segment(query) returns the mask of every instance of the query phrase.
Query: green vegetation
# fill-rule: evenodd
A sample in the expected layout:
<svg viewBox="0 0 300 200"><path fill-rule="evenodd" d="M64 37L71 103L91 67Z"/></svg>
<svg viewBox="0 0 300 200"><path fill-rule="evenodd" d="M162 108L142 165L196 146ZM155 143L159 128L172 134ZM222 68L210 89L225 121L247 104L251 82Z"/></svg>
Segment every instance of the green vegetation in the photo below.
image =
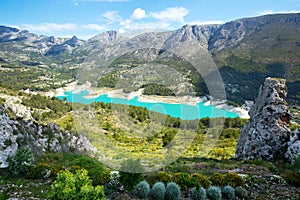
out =
<svg viewBox="0 0 300 200"><path fill-rule="evenodd" d="M0 104L4 104L6 100L5 99L0 97Z"/></svg>
<svg viewBox="0 0 300 200"><path fill-rule="evenodd" d="M136 185L135 188L135 192L138 197L142 199L144 199L149 195L150 191L150 185L146 182L148 181L142 181Z"/></svg>
<svg viewBox="0 0 300 200"><path fill-rule="evenodd" d="M58 172L63 169L68 169L70 170L78 168L80 169L84 169L88 171L88 175L92 180L94 185L102 184L104 182L108 181L106 177L108 176L106 171L104 165L97 160L88 156L84 155L79 155L71 153L47 153L49 154L45 154L37 160L37 164L42 163L46 163L48 164L51 171L51 175L55 177Z"/></svg>
<svg viewBox="0 0 300 200"><path fill-rule="evenodd" d="M194 187L191 191L191 196L193 200L205 200L206 198L206 190L202 187Z"/></svg>
<svg viewBox="0 0 300 200"><path fill-rule="evenodd" d="M163 85L158 84L154 83L150 84L149 84L142 86L144 89L143 94L146 95L151 95L168 96L175 96L175 95L172 91L172 90Z"/></svg>
<svg viewBox="0 0 300 200"><path fill-rule="evenodd" d="M191 176L192 179L194 183L196 183L195 187L196 186L201 186L206 189L208 189L210 187L210 183L211 184L209 179L205 176L201 174L197 173L193 173Z"/></svg>
<svg viewBox="0 0 300 200"><path fill-rule="evenodd" d="M129 159L130 160L125 160L122 165L119 172L120 176L119 178L120 182L124 187L126 190L131 191L137 183L138 183L143 180L143 175L144 169L142 165L141 164L139 159L135 160Z"/></svg>
<svg viewBox="0 0 300 200"><path fill-rule="evenodd" d="M33 117L38 121L49 119L57 118L62 116L64 115L71 110L72 107L70 103L64 102L54 97L53 98L42 96L38 94L36 95L30 95L27 97L23 98L22 103L22 104L31 108L46 110L46 112L35 112L33 113Z"/></svg>
<svg viewBox="0 0 300 200"><path fill-rule="evenodd" d="M164 183L160 182L155 183L152 187L152 188L150 192L150 199L157 200L164 200L165 196L166 190Z"/></svg>
<svg viewBox="0 0 300 200"><path fill-rule="evenodd" d="M118 81L118 75L114 74L110 74L100 77L99 81L98 79L98 85L96 86L100 87L104 87L115 88Z"/></svg>
<svg viewBox="0 0 300 200"><path fill-rule="evenodd" d="M244 199L248 197L248 191L244 188L240 186L236 188L235 189L235 195L239 198Z"/></svg>
<svg viewBox="0 0 300 200"><path fill-rule="evenodd" d="M234 199L235 197L235 192L234 188L229 185L225 186L222 188L222 197L228 199Z"/></svg>
<svg viewBox="0 0 300 200"><path fill-rule="evenodd" d="M181 193L180 189L177 184L173 182L169 182L166 187L165 200L179 200L181 195Z"/></svg>
<svg viewBox="0 0 300 200"><path fill-rule="evenodd" d="M212 185L221 187L225 185L226 184L225 175L219 173L215 173L210 177L210 181L212 182Z"/></svg>
<svg viewBox="0 0 300 200"><path fill-rule="evenodd" d="M76 170L75 174L72 173L66 170L66 171L59 172L56 179L51 186L51 189L49 195L49 199L56 200L74 199L75 200L105 200L103 187L101 186L95 186L97 187L92 186L92 182L87 175L88 173L87 171L82 169L83 170Z"/></svg>
<svg viewBox="0 0 300 200"><path fill-rule="evenodd" d="M8 168L8 172L13 176L26 176L29 172L34 162L34 156L31 150L28 146L26 146L24 147L18 148L16 153L14 156L10 157L8 157L7 161L9 164Z"/></svg>
<svg viewBox="0 0 300 200"><path fill-rule="evenodd" d="M220 188L212 186L207 190L207 195L209 199L214 200L221 200L222 195L221 192Z"/></svg>
<svg viewBox="0 0 300 200"><path fill-rule="evenodd" d="M65 86L65 84L74 80L75 75L73 75L77 72L73 69L69 69L65 68L57 69L41 68L34 66L19 66L14 64L8 65L4 65L2 64L0 76L0 87L11 89L16 91L21 90L41 91L45 92L51 90L49 89L54 89Z"/></svg>

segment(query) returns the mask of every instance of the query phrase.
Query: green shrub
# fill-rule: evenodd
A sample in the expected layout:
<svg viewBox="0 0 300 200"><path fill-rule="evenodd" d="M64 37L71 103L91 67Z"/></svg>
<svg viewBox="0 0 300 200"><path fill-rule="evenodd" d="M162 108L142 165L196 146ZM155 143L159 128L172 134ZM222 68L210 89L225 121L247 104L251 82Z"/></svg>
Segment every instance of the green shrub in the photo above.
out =
<svg viewBox="0 0 300 200"><path fill-rule="evenodd" d="M208 189L210 187L210 183L209 179L205 176L201 174L197 173L195 173L191 175L192 180L194 180L194 182L200 185L206 189Z"/></svg>
<svg viewBox="0 0 300 200"><path fill-rule="evenodd" d="M34 179L48 178L51 174L50 166L48 164L44 163L38 163L38 164L32 167L29 172L29 178Z"/></svg>
<svg viewBox="0 0 300 200"><path fill-rule="evenodd" d="M289 172L285 172L283 175L283 176L286 181L287 182L291 184L299 187L300 185L300 172L287 171Z"/></svg>
<svg viewBox="0 0 300 200"><path fill-rule="evenodd" d="M63 166L61 167L59 167L53 166L55 167L51 167L51 170L50 177L56 177L59 172L62 171L63 171L67 169Z"/></svg>
<svg viewBox="0 0 300 200"><path fill-rule="evenodd" d="M172 176L166 172L160 171L162 172L153 172L149 174L146 178L147 182L152 186L153 185L157 182L162 182L166 184L167 184L167 183L172 181Z"/></svg>
<svg viewBox="0 0 300 200"><path fill-rule="evenodd" d="M227 199L234 199L235 197L235 192L234 188L228 185L226 187L225 185L222 189L222 196Z"/></svg>
<svg viewBox="0 0 300 200"><path fill-rule="evenodd" d="M18 149L17 149L16 153L14 156L10 157L7 158L7 162L9 163L8 170L13 176L27 176L30 171L31 167L33 167L34 157L34 156L30 148L31 147L26 146Z"/></svg>
<svg viewBox="0 0 300 200"><path fill-rule="evenodd" d="M105 200L103 186L95 186L97 187L92 186L92 180L89 179L87 170L81 169L83 170L77 170L74 174L69 171L68 170L59 172L56 179L51 186L51 189L49 193L49 199L54 200L64 200L68 199L79 200Z"/></svg>
<svg viewBox="0 0 300 200"><path fill-rule="evenodd" d="M155 200L164 200L166 191L164 183L160 182L158 182L154 184L151 190L150 195L150 199Z"/></svg>
<svg viewBox="0 0 300 200"><path fill-rule="evenodd" d="M179 200L180 198L181 192L178 185L177 184L173 182L169 182L166 187L165 200Z"/></svg>
<svg viewBox="0 0 300 200"><path fill-rule="evenodd" d="M99 185L101 185L102 182L100 174L104 171L104 167L102 163L101 163L97 160L88 156L84 155L75 156L71 155L66 155L71 157L68 159L70 160L69 165L70 166L78 166L83 169L85 169L88 171L88 175L92 180L94 182L92 182L94 186Z"/></svg>
<svg viewBox="0 0 300 200"><path fill-rule="evenodd" d="M219 173L214 173L210 178L211 183L212 181L212 185L218 186L221 187L225 185L226 184L225 175Z"/></svg>
<svg viewBox="0 0 300 200"><path fill-rule="evenodd" d="M207 194L208 198L211 200L221 200L221 196L222 197L220 188L212 186L208 189Z"/></svg>
<svg viewBox="0 0 300 200"><path fill-rule="evenodd" d="M153 173L149 173L146 178L146 181L150 184L148 185L153 186L155 183L160 181L160 180L159 176L157 172L151 172Z"/></svg>
<svg viewBox="0 0 300 200"><path fill-rule="evenodd" d="M111 174L111 178L109 182L108 181L106 189L108 190L108 193L117 192L120 186L122 185L120 185L119 176L120 178L119 173L115 172L112 172Z"/></svg>
<svg viewBox="0 0 300 200"><path fill-rule="evenodd" d="M107 183L111 180L111 172L110 170L106 170L102 172L100 172L98 179L98 183L99 185L103 185Z"/></svg>
<svg viewBox="0 0 300 200"><path fill-rule="evenodd" d="M235 194L238 198L243 199L247 198L248 196L248 191L244 188L240 186L236 188L235 189Z"/></svg>
<svg viewBox="0 0 300 200"><path fill-rule="evenodd" d="M68 170L72 173L75 173L77 169L78 170L83 169L79 166L75 165L71 165Z"/></svg>
<svg viewBox="0 0 300 200"><path fill-rule="evenodd" d="M206 190L202 187L194 187L191 191L191 196L193 200L205 200L206 198Z"/></svg>
<svg viewBox="0 0 300 200"><path fill-rule="evenodd" d="M226 184L230 185L235 188L236 187L240 186L244 186L245 185L244 181L242 177L236 173L227 173L225 176L225 178Z"/></svg>
<svg viewBox="0 0 300 200"><path fill-rule="evenodd" d="M119 179L121 184L123 185L126 190L131 191L137 183L138 183L144 179L143 174L144 169L140 162L140 159L134 160L130 159L125 161L124 161L120 169L120 173L119 171L120 176Z"/></svg>
<svg viewBox="0 0 300 200"><path fill-rule="evenodd" d="M145 181L143 181L139 183L135 186L135 192L138 197L142 199L144 199L149 195L150 191L150 185Z"/></svg>
<svg viewBox="0 0 300 200"><path fill-rule="evenodd" d="M166 172L162 171L161 171L157 173L159 174L158 175L159 181L160 181L166 184L169 182L171 182L172 178L172 176Z"/></svg>
<svg viewBox="0 0 300 200"><path fill-rule="evenodd" d="M173 175L173 181L179 185L182 190L187 191L189 187L193 186L195 184L192 181L191 176L189 174L185 173L178 172Z"/></svg>

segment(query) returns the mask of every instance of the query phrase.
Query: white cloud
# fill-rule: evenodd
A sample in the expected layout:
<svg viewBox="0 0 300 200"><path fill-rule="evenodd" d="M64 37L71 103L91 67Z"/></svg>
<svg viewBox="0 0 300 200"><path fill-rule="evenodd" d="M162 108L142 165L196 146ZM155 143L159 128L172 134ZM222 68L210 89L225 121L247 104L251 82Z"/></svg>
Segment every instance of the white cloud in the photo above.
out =
<svg viewBox="0 0 300 200"><path fill-rule="evenodd" d="M123 19L121 18L123 17L119 16L117 11L109 11L105 12L102 16L106 19L104 20L108 21L108 24L111 24L117 22L119 22Z"/></svg>
<svg viewBox="0 0 300 200"><path fill-rule="evenodd" d="M87 25L82 25L82 27L86 29L95 30L100 32L105 30L106 28L106 27L96 24L85 24Z"/></svg>
<svg viewBox="0 0 300 200"><path fill-rule="evenodd" d="M276 14L287 14L296 13L300 13L300 10L296 10L284 11L279 11L267 10L263 10L265 11L261 11L256 14L261 15Z"/></svg>
<svg viewBox="0 0 300 200"><path fill-rule="evenodd" d="M120 21L120 26L121 26L126 29L130 29L132 22L130 19L127 19L125 20L121 22Z"/></svg>
<svg viewBox="0 0 300 200"><path fill-rule="evenodd" d="M123 29L129 30L146 29L167 29L169 28L171 24L166 22L158 22L140 23L132 22L132 21L128 19L126 20L121 22L120 25L122 27L121 30L125 30Z"/></svg>
<svg viewBox="0 0 300 200"><path fill-rule="evenodd" d="M146 13L145 10L144 10L140 8L136 8L133 12L130 18L128 19L124 19L126 20L121 21L119 25L122 27L121 30L126 29L131 29L129 30L136 29L133 27L136 27L138 23L135 23L134 20L137 20L142 19L146 17ZM145 23L142 23L138 25L140 26L142 24L144 24Z"/></svg>
<svg viewBox="0 0 300 200"><path fill-rule="evenodd" d="M186 22L187 24L196 25L211 25L218 24L222 24L225 22L218 20L213 20L209 21L198 21Z"/></svg>
<svg viewBox="0 0 300 200"><path fill-rule="evenodd" d="M185 23L184 22L184 18L189 12L190 11L183 7L169 7L171 8L166 8L165 10L158 12L153 12L149 14L154 18L158 19L162 21L177 22Z"/></svg>
<svg viewBox="0 0 300 200"><path fill-rule="evenodd" d="M43 24L25 24L20 27L23 29L24 29L32 31L37 31L41 32L50 33L56 31L63 31L76 30L78 27L78 25L71 23L58 24L56 23L45 23Z"/></svg>
<svg viewBox="0 0 300 200"><path fill-rule="evenodd" d="M144 10L140 8L136 8L133 12L131 16L131 19L141 19L146 17L146 13L145 10Z"/></svg>

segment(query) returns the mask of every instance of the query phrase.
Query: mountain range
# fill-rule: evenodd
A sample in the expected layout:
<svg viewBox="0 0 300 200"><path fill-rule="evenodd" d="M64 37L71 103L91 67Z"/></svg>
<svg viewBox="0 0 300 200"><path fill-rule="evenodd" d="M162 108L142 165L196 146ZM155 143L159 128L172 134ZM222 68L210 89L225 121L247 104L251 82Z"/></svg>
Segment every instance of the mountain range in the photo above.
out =
<svg viewBox="0 0 300 200"><path fill-rule="evenodd" d="M186 25L174 31L144 33L130 38L121 35L115 31L109 31L95 36L85 41L78 39L75 35L71 38L62 38L37 35L24 30L4 26L0 26L0 68L7 68L11 69L23 67L28 68L32 67L48 71L60 69L67 73L72 70L73 78L78 78L78 71L89 67L100 69L103 76L112 77L118 79L126 77L130 79L139 75L143 75L143 79L138 79L132 84L123 83L123 87L133 87L129 90L135 90L145 85L145 72L151 70L162 73L159 68L168 66L183 74L182 78L163 84L180 94L179 85L192 86L197 95L208 95L208 90L204 81L206 74L200 74L196 72L194 65L198 57L211 65L215 65L223 78L227 99L239 104L243 104L245 100L253 100L260 86L267 76L286 78L289 91L288 98L289 103L294 104L300 103L300 13L295 14L279 14L234 20L221 25ZM95 81L102 81L97 74ZM170 77L175 75L171 72Z"/></svg>

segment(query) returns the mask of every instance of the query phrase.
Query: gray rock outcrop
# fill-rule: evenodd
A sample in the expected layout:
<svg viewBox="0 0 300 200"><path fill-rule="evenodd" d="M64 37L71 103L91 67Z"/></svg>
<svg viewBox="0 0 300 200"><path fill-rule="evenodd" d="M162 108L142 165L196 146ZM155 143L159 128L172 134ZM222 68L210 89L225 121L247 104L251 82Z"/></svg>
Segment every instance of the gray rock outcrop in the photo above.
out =
<svg viewBox="0 0 300 200"><path fill-rule="evenodd" d="M28 120L14 120L10 119L5 111L5 108L0 104L0 168L4 168L8 166L8 164L6 161L9 156L14 156L19 146L20 147L26 145L30 146L34 153L38 155L44 152L68 152L72 151L87 152L92 154L96 152L96 149L90 142L87 138L81 135L77 135L67 132L62 131L59 126L53 123L46 125L40 125Z"/></svg>
<svg viewBox="0 0 300 200"><path fill-rule="evenodd" d="M250 116L250 120L241 131L240 139L239 139L236 152L236 157L242 159L252 159L256 158L269 160L279 158L286 156L289 158L293 157L294 151L295 147L290 146L291 142L295 145L297 145L295 142L290 141L291 132L289 128L289 123L291 118L291 114L289 110L289 107L285 99L287 95L286 81L283 79L267 78L264 83L260 88L258 96L250 110L249 114ZM297 139L299 143L299 136ZM292 151L293 153L286 153Z"/></svg>
<svg viewBox="0 0 300 200"><path fill-rule="evenodd" d="M296 159L300 158L300 129L297 129L292 133L290 137L290 141L288 143L288 147L287 151L285 155L285 157L292 161L295 159Z"/></svg>
<svg viewBox="0 0 300 200"><path fill-rule="evenodd" d="M15 125L14 121L10 120L7 114L1 106L0 104L0 168L3 168L8 166L8 164L6 161L7 157L14 155L16 153L18 146L17 141L17 137L15 133L14 135Z"/></svg>

